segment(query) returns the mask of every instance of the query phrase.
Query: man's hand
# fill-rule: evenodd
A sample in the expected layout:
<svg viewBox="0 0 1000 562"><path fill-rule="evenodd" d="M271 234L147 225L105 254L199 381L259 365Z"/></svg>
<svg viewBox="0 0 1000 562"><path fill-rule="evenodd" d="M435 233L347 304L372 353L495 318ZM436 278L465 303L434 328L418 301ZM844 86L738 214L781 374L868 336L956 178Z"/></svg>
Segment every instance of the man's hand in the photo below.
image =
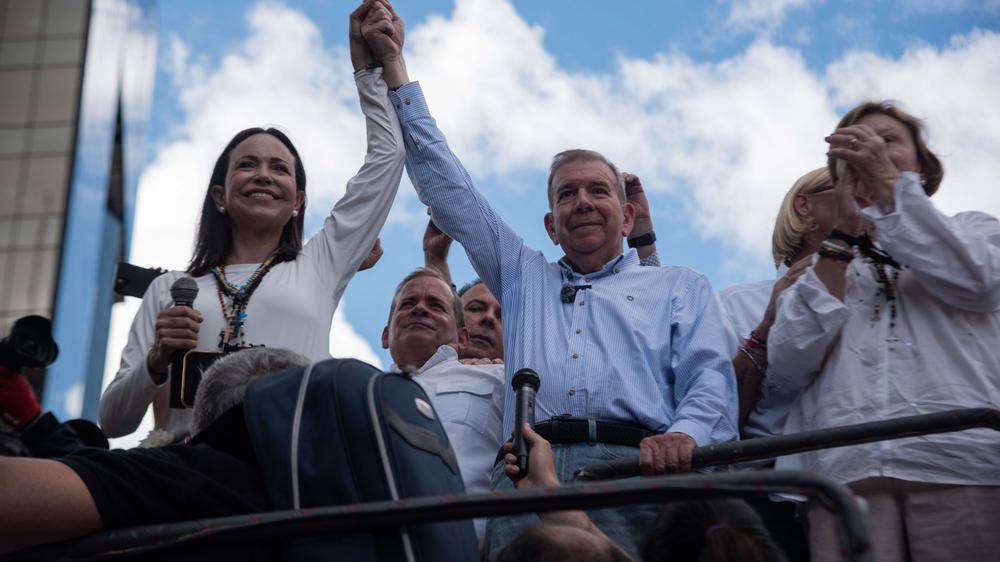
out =
<svg viewBox="0 0 1000 562"><path fill-rule="evenodd" d="M446 262L449 254L450 247L453 241L448 235L443 232L434 224L433 219L429 219L423 238L422 245L425 257L429 263L432 257L435 265L440 262Z"/></svg>
<svg viewBox="0 0 1000 562"><path fill-rule="evenodd" d="M388 0L373 0L373 6L368 12L361 26L361 32L373 56L383 67L382 78L390 89L395 89L409 82L402 51L404 36L404 25L402 19L396 14Z"/></svg>
<svg viewBox="0 0 1000 562"><path fill-rule="evenodd" d="M448 284L452 284L452 280L449 267L447 261L451 244L453 240L436 226L431 217L425 230L422 243L425 263L425 267L437 270L444 278ZM428 216L432 213L428 207Z"/></svg>
<svg viewBox="0 0 1000 562"><path fill-rule="evenodd" d="M380 238L377 238L369 254L359 266L358 271L363 271L371 268L379 261L383 254L383 250L380 242Z"/></svg>
<svg viewBox="0 0 1000 562"><path fill-rule="evenodd" d="M387 0L372 0L370 8L367 12L361 26L361 32L375 59L385 64L402 60L402 48L404 40L404 25Z"/></svg>
<svg viewBox="0 0 1000 562"><path fill-rule="evenodd" d="M517 464L517 457L513 454L514 444L509 441L503 445L504 459L505 464L504 471L518 489L533 488L558 487L560 483L555 471L553 454L550 443L533 431L530 425L526 423L522 427L523 436L529 447L529 467L528 474L522 478L517 478L520 470Z"/></svg>
<svg viewBox="0 0 1000 562"><path fill-rule="evenodd" d="M636 210L635 221L635 225L630 236L637 236L645 234L653 230L648 200L640 180L636 175L625 172L623 176L625 183L625 192L626 200L632 203Z"/></svg>
<svg viewBox="0 0 1000 562"><path fill-rule="evenodd" d="M691 470L691 464L692 454L696 446L695 440L687 434L676 432L647 437L640 442L640 450L639 461L642 474L646 476L686 472Z"/></svg>

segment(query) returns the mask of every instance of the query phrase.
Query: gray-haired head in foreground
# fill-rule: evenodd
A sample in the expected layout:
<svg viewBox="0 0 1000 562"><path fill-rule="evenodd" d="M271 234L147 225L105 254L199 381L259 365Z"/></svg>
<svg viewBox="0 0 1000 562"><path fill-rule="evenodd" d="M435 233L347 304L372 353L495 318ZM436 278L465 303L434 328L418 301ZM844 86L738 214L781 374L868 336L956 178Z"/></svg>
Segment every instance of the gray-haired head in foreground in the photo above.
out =
<svg viewBox="0 0 1000 562"><path fill-rule="evenodd" d="M571 149L558 153L553 157L547 182L547 195L550 211L554 206L555 187L553 183L557 170L567 163L577 161L599 161L608 167L616 179L616 193L623 204L626 200L625 185L624 177L619 168L602 154L596 151L584 149Z"/></svg>
<svg viewBox="0 0 1000 562"><path fill-rule="evenodd" d="M256 378L291 368L304 366L310 363L309 359L295 352L277 348L255 347L230 354L220 359L208 368L204 373L197 392L190 431L191 435L196 435L207 427L229 409L243 402L248 384Z"/></svg>

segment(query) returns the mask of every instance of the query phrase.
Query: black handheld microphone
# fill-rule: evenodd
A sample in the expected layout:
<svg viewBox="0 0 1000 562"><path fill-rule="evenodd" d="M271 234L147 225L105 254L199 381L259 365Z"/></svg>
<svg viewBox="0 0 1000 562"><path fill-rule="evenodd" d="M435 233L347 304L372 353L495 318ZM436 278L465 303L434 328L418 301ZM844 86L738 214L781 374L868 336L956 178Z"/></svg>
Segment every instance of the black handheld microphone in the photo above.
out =
<svg viewBox="0 0 1000 562"><path fill-rule="evenodd" d="M193 304L199 291L197 284L194 279L188 276L183 276L176 280L172 285L170 289L171 298L174 300L174 306L186 306L193 309ZM171 407L180 407L175 405L174 394L179 394L179 387L178 379L182 370L184 358L186 350L179 350L172 353L170 359L170 363L168 372L171 380ZM174 392L175 385L178 388L178 392Z"/></svg>
<svg viewBox="0 0 1000 562"><path fill-rule="evenodd" d="M515 394L515 424L513 444L519 470L518 478L525 476L528 472L529 447L523 436L522 428L524 423L529 423L533 428L535 420L534 411L536 393L540 385L540 380L536 372L528 368L522 368L515 373L512 384Z"/></svg>
<svg viewBox="0 0 1000 562"><path fill-rule="evenodd" d="M185 306L193 308L193 303L196 298L199 291L197 284L194 279L188 276L184 276L176 280L170 288L171 297L174 302L174 306Z"/></svg>
<svg viewBox="0 0 1000 562"><path fill-rule="evenodd" d="M560 294L560 299L562 303L567 304L573 303L577 292L581 290L592 288L592 285L574 285L566 281L561 287Z"/></svg>

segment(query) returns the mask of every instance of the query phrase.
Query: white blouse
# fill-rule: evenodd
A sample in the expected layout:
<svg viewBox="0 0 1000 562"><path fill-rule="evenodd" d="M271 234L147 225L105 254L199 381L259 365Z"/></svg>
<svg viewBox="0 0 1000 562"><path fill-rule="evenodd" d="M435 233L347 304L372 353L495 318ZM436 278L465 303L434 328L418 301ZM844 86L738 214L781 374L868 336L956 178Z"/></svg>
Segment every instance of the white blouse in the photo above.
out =
<svg viewBox="0 0 1000 562"><path fill-rule="evenodd" d="M329 357L329 341L332 318L346 286L370 251L387 216L397 191L404 165L405 153L399 125L387 98L387 88L379 70L358 72L356 80L362 108L366 118L368 151L363 167L348 183L346 191L326 219L322 230L309 240L295 260L278 264L271 268L249 300L244 335L244 343L292 350L317 361ZM155 279L148 289L131 328L119 371L102 396L100 407L100 425L111 438L127 435L137 428L150 403L156 403L157 429L167 430L177 437L187 434L191 416L191 409L168 409L169 383L154 385L146 366L146 357L155 340L155 320L160 311L173 305L169 288L184 272L170 272ZM196 279L199 291L193 307L205 316L199 331L199 350L217 350L219 345L219 334L225 323L213 275L207 274ZM238 285L251 276L259 264L242 264L226 267L227 280Z"/></svg>
<svg viewBox="0 0 1000 562"><path fill-rule="evenodd" d="M905 266L896 279L896 319L884 296L876 296L879 286L872 267L859 257L847 269L845 302L831 296L812 268L779 298L778 316L768 338L769 365L785 378L784 383L805 389L787 418L786 433L972 407L999 407L1000 393L1000 221L980 212L966 212L948 218L936 209L924 193L916 173L903 173L895 187L895 210L886 214L873 207L863 211L875 222L880 246ZM816 451L778 459L778 469L811 469L845 483L876 476L943 484L1000 485L1000 433L979 429Z"/></svg>

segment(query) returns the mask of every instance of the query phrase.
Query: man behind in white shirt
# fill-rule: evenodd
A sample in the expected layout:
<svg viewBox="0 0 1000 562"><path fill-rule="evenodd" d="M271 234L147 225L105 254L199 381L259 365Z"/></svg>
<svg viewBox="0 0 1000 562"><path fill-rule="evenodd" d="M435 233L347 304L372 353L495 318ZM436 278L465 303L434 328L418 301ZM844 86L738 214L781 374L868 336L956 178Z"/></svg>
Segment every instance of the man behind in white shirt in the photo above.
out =
<svg viewBox="0 0 1000 562"><path fill-rule="evenodd" d="M394 370L407 373L427 392L455 451L467 493L482 493L489 490L489 473L501 444L501 418L503 409L504 375L502 363L467 364L459 360L458 350L468 344L468 332L464 325L461 302L441 275L434 269L425 268L414 271L402 280L393 298L388 321L382 336L382 347L389 350L394 362ZM484 521L476 520L477 535L483 537Z"/></svg>

